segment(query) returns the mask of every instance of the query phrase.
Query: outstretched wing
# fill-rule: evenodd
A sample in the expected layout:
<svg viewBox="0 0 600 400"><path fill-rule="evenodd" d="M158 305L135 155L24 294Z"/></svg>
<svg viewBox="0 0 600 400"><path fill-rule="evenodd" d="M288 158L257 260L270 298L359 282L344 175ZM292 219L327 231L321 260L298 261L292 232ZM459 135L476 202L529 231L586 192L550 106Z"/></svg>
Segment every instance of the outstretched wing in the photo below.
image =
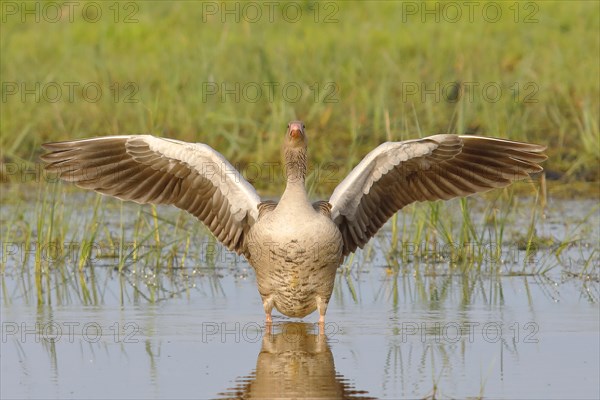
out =
<svg viewBox="0 0 600 400"><path fill-rule="evenodd" d="M485 137L449 135L445 134L409 141L383 143L367 155L335 189L330 199L332 218L341 230L344 243L344 255L351 253L358 247L362 248L393 214L408 204L418 201L444 200L506 186L514 181L527 178L531 173L543 171L539 163L547 159L543 153L545 146Z"/></svg>
<svg viewBox="0 0 600 400"><path fill-rule="evenodd" d="M50 152L40 157L47 163L46 170L58 173L60 178L83 188L89 189L124 200L130 200L138 203L171 204L192 214L205 224L215 236L228 248L239 253L243 252L245 234L258 217L258 206L260 199L255 190L223 156L209 146L201 143L194 144L146 135L114 136L64 142L47 143L42 146Z"/></svg>

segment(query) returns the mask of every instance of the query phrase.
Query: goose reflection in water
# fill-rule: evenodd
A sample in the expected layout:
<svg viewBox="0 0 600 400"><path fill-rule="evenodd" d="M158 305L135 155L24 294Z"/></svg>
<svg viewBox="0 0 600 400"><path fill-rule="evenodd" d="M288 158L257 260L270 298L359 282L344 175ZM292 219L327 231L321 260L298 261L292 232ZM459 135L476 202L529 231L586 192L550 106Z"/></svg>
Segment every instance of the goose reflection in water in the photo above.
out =
<svg viewBox="0 0 600 400"><path fill-rule="evenodd" d="M238 378L234 387L218 395L222 399L240 399L291 398L364 399L373 399L364 391L356 390L348 379L336 373L333 356L325 334L314 332L314 325L303 323L285 323L272 326L277 333L268 332L263 336L262 347L257 359L256 368L250 375Z"/></svg>

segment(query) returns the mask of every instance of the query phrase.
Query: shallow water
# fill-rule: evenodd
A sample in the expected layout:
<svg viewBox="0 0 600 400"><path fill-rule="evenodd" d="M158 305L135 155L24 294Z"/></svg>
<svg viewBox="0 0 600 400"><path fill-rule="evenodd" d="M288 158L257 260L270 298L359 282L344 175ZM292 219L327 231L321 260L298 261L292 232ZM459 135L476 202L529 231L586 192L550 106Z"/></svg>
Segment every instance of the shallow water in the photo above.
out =
<svg viewBox="0 0 600 400"><path fill-rule="evenodd" d="M153 273L131 264L123 274L116 272L114 259L102 258L79 274L72 260L56 266L44 278L44 303L38 305L31 259L25 261L3 245L1 387L1 398L257 398L262 397L315 398L459 398L479 396L490 398L599 398L600 351L598 211L587 214L596 201L552 203L537 230L560 240L573 237L573 244L565 248L557 259L555 248L540 249L527 263L518 249L505 251L513 258L496 273L458 273L442 261L432 268L410 263L409 272L396 274L387 267L381 247L374 243L369 259L360 254L354 260L362 260L347 274L339 272L327 315L325 335L319 334L314 313L300 322L275 313L272 334L265 329L260 299L252 271L243 260L225 257L211 267L188 262L189 267ZM541 263L553 267L544 275L530 273ZM3 219L11 208L3 205ZM389 234L385 234L377 240L384 243ZM106 218L119 219L119 212ZM588 266L580 277L586 259Z"/></svg>

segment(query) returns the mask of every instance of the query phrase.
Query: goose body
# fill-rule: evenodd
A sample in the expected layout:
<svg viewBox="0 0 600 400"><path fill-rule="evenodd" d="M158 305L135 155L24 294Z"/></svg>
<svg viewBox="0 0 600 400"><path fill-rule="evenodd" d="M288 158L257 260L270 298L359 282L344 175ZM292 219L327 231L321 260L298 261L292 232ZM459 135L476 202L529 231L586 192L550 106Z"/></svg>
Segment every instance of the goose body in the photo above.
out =
<svg viewBox="0 0 600 400"><path fill-rule="evenodd" d="M416 201L445 200L505 186L542 170L539 163L545 160L544 146L477 136L439 135L408 141L383 143L368 154L337 187L328 201L310 203L305 187L307 164L307 139L302 121L292 121L288 125L282 148L287 178L286 188L279 202L262 202L256 191L222 155L205 144L194 144L146 135L111 136L72 141L43 144L48 153L41 157L47 164L46 168L80 187L139 203L170 204L187 211L202 221L227 248L245 256L256 272L257 283L268 323L273 307L289 317L303 317L317 310L323 323L333 288L336 271L345 256L364 246L392 215L405 206Z"/></svg>
<svg viewBox="0 0 600 400"><path fill-rule="evenodd" d="M342 237L338 228L332 220L330 215L319 212L305 199L285 195L275 207L259 216L258 220L249 231L246 256L249 262L255 268L259 291L268 320L273 306L288 317L304 317L318 308L320 315L324 316L333 288L336 271L342 260Z"/></svg>

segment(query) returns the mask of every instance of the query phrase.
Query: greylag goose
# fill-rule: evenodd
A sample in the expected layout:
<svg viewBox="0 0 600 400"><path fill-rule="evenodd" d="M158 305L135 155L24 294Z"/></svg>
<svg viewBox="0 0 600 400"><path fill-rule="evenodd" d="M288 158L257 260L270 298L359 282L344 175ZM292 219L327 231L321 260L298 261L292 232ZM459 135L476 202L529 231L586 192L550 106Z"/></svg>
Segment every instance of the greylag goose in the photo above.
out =
<svg viewBox="0 0 600 400"><path fill-rule="evenodd" d="M302 121L292 121L288 125L282 148L287 180L285 191L278 202L262 201L253 186L219 153L206 144L190 143L147 135L112 136L43 144L49 152L41 157L49 171L58 173L59 177L80 187L136 203L171 204L190 213L204 223L216 238L229 249L245 256L254 269L267 320L271 323L273 307L289 317L303 317L318 309L319 323L323 323L333 288L336 271L345 256L364 246L394 213L413 202L444 200L503 187L543 170L539 163L545 160L544 146L487 137L441 134L420 139L383 143L369 153L335 189L329 201L310 202L305 187L307 167L307 138Z"/></svg>

